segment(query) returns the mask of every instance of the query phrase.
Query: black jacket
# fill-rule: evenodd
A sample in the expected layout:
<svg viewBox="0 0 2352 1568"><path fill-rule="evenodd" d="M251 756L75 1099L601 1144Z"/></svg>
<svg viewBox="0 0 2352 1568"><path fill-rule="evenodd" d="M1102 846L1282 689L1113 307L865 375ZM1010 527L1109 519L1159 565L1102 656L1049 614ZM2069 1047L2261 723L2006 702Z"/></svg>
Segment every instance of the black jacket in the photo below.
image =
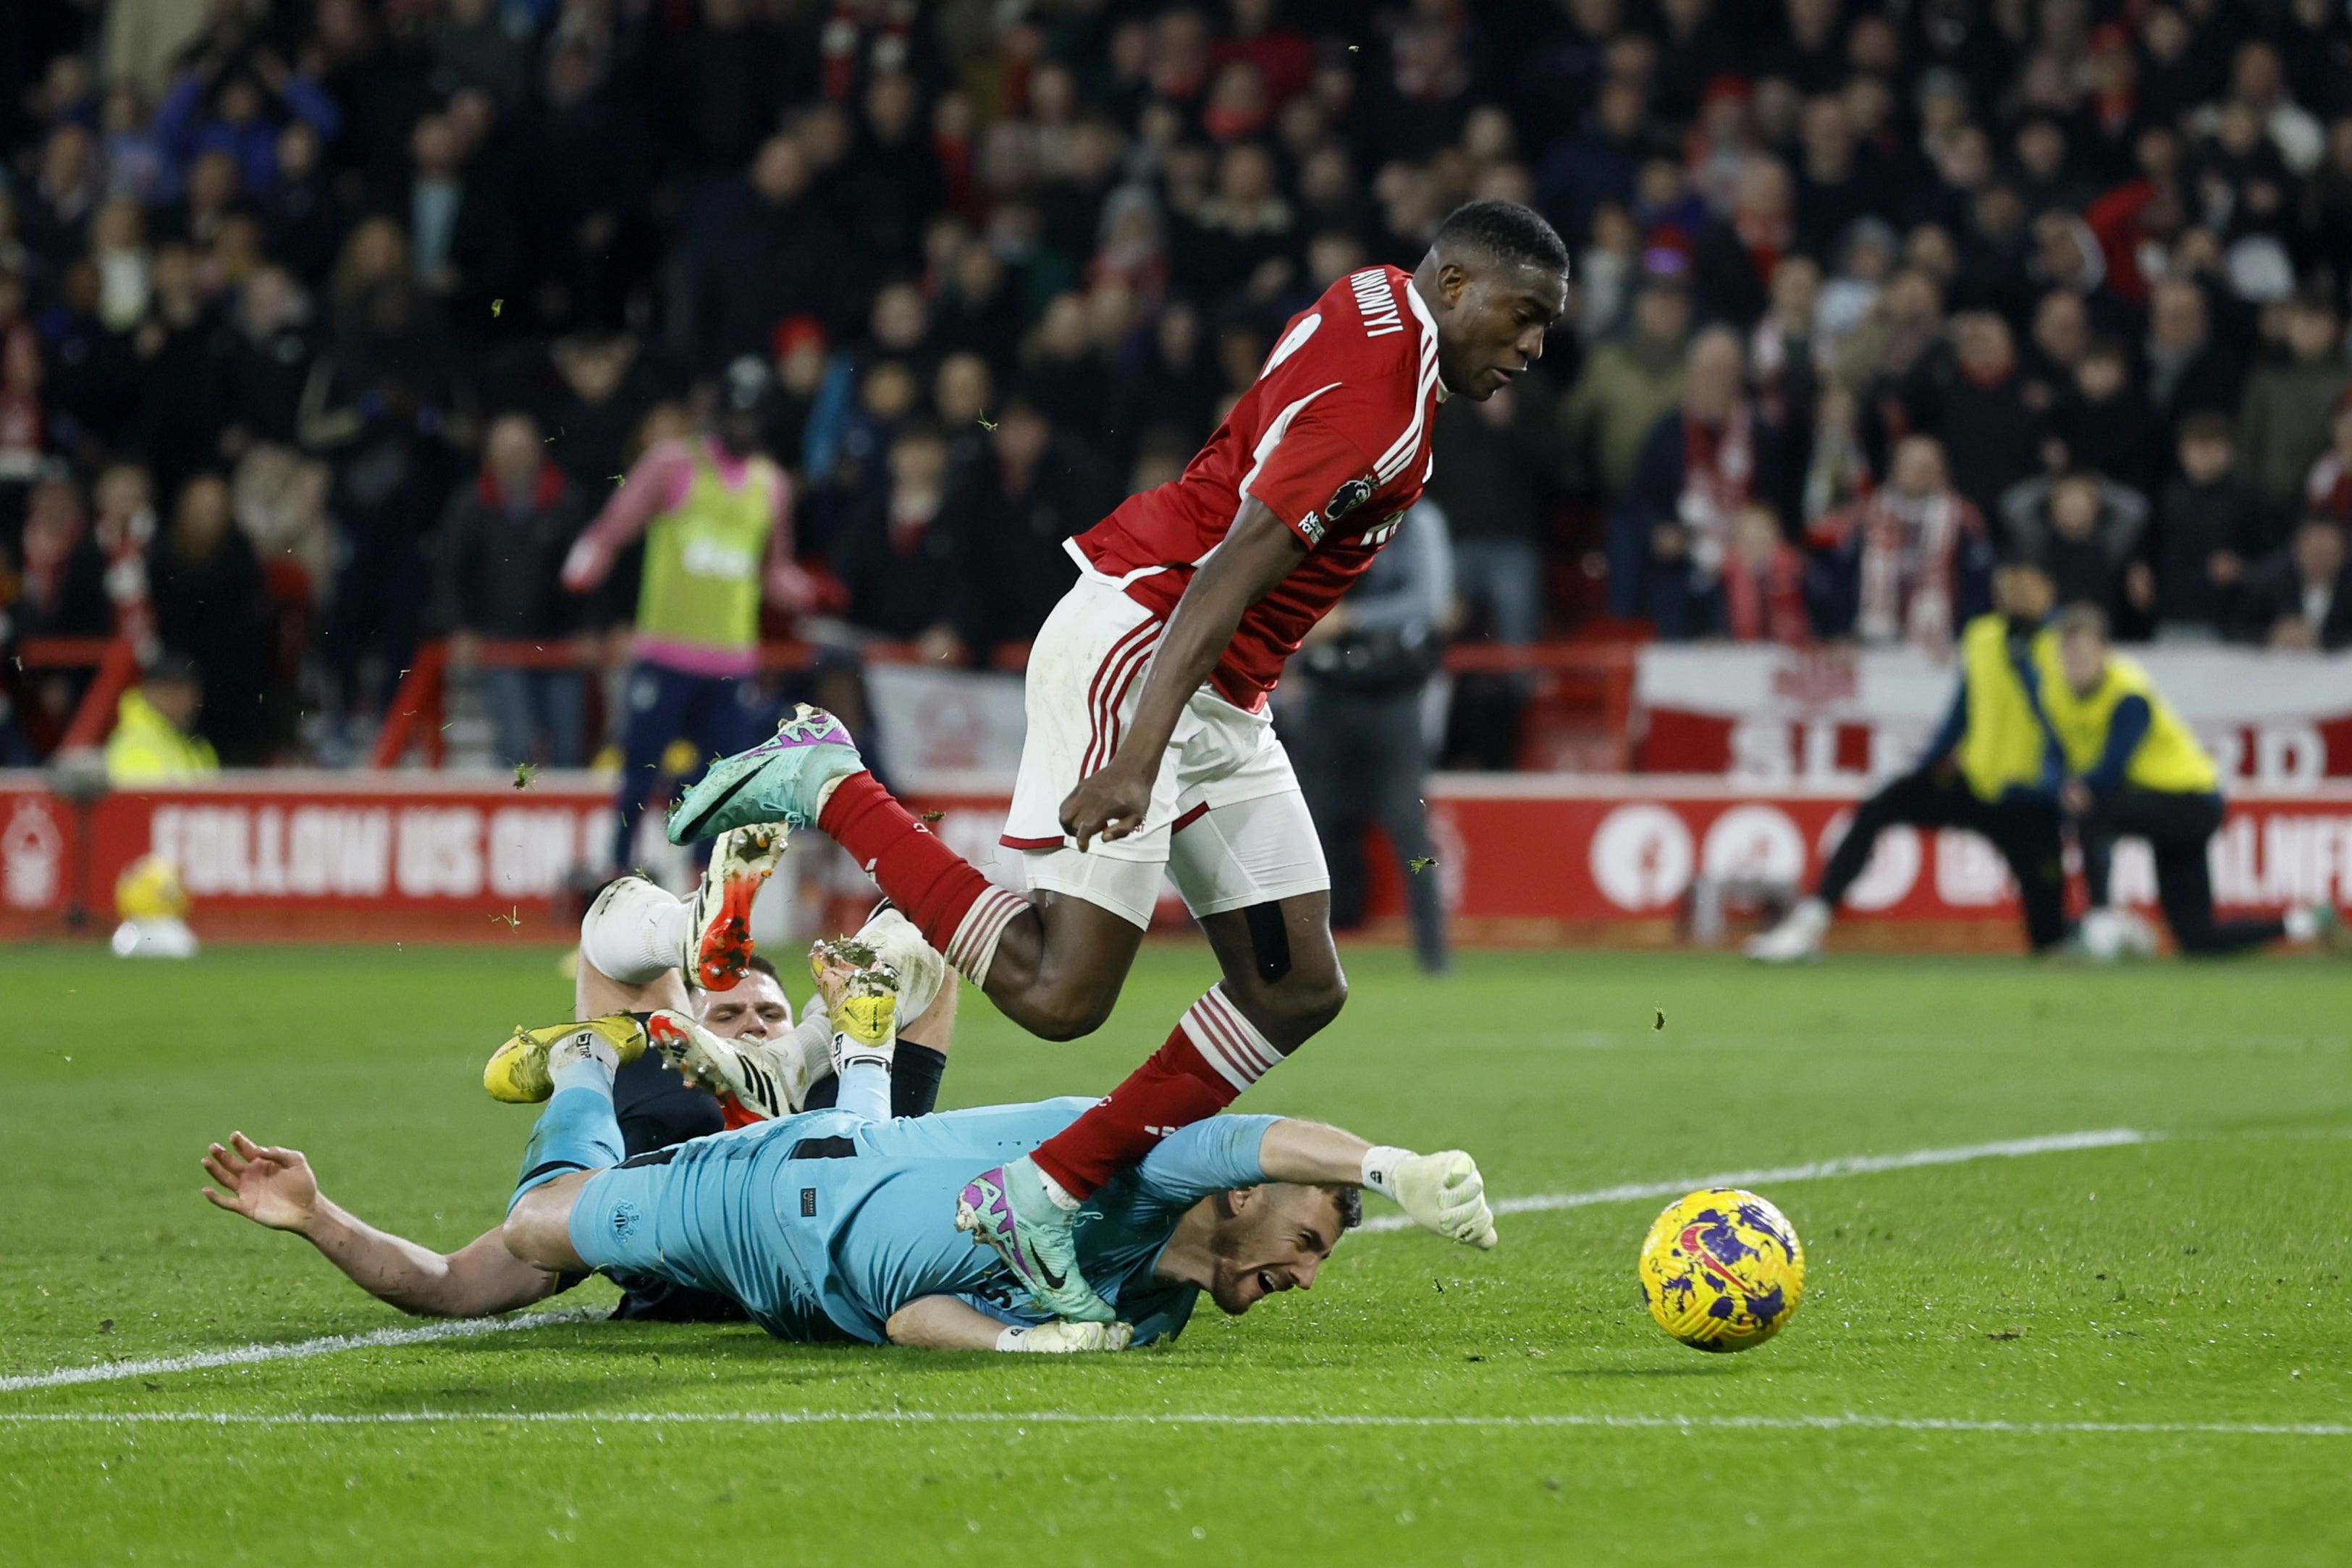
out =
<svg viewBox="0 0 2352 1568"><path fill-rule="evenodd" d="M684 244L688 310L688 338L699 368L715 372L741 353L769 358L775 324L793 314L813 314L831 331L839 331L844 319L843 243L814 201L804 199L778 205L769 203L740 178L714 192L689 226Z"/></svg>
<svg viewBox="0 0 2352 1568"><path fill-rule="evenodd" d="M862 497L848 517L829 563L851 597L845 617L855 626L887 637L908 641L942 624L960 630L971 620L965 590L967 573L961 534L950 521L948 505L922 531L894 539L890 521L887 486L877 486Z"/></svg>
<svg viewBox="0 0 2352 1568"><path fill-rule="evenodd" d="M2304 583L2289 551L2281 550L2252 570L2242 582L2231 634L2234 640L2254 643L2265 642L2274 624L2284 618L2303 616ZM2330 652L2352 646L2352 563L2338 573L2330 610L2319 630L2320 646Z"/></svg>
<svg viewBox="0 0 2352 1568"><path fill-rule="evenodd" d="M2272 548L2273 521L2270 510L2257 492L2229 474L2209 484L2196 484L2184 476L2173 479L2163 490L2157 519L2154 563L2158 582L2158 617L2162 623L2221 628L2234 623L2244 578L2225 587L2210 580L2208 560L2218 552L2231 552L2251 566Z"/></svg>
<svg viewBox="0 0 2352 1568"><path fill-rule="evenodd" d="M526 510L511 510L494 495L495 485L486 475L464 486L451 497L436 538L439 620L446 627L492 637L541 639L563 637L575 627L579 601L558 582L562 560L589 521L580 492L551 461L542 468L540 486Z"/></svg>
<svg viewBox="0 0 2352 1568"><path fill-rule="evenodd" d="M1066 435L1055 434L1023 489L1010 489L993 447L984 444L969 452L950 482L949 499L940 522L956 530L966 567L968 595L961 636L980 655L999 645L1031 640L1076 577L1076 567L1062 542L1098 521L1117 501L1118 490L1106 468L1089 449Z"/></svg>

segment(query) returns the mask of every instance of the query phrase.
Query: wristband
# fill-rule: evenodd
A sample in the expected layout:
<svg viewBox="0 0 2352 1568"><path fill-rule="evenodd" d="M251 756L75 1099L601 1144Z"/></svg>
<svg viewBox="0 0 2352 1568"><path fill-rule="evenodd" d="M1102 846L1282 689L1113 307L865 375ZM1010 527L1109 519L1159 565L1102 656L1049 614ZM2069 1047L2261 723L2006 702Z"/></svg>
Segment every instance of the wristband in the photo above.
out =
<svg viewBox="0 0 2352 1568"><path fill-rule="evenodd" d="M1019 1352L1024 1347L1023 1343L1031 1330L1025 1326L1014 1325L1004 1328L998 1336L994 1347L997 1352Z"/></svg>
<svg viewBox="0 0 2352 1568"><path fill-rule="evenodd" d="M1373 1146L1367 1151L1363 1158L1361 1172L1363 1186L1392 1201L1400 1201L1396 1182L1398 1170L1403 1162L1414 1157L1411 1151L1394 1146Z"/></svg>

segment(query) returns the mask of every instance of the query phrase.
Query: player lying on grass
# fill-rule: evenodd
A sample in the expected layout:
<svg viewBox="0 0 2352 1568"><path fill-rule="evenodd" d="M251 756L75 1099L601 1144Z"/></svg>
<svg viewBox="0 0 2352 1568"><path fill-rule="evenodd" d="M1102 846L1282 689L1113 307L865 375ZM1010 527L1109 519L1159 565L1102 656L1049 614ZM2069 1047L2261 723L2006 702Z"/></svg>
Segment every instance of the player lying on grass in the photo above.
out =
<svg viewBox="0 0 2352 1568"><path fill-rule="evenodd" d="M977 1350L1116 1350L1180 1334L1202 1291L1231 1315L1276 1292L1310 1287L1341 1233L1360 1220L1360 1186L1393 1196L1418 1223L1454 1240L1490 1248L1496 1236L1475 1163L1459 1151L1420 1156L1317 1123L1270 1116L1216 1115L1181 1128L1093 1195L1074 1226L1076 1258L1118 1314L1112 1322L1059 1321L990 1249L975 1247L955 1222L955 1200L975 1162L1007 1159L1066 1128L1095 1102L1081 1097L894 1120L880 1119L893 1043L894 978L879 964L826 976L843 1049L841 1103L625 1160L612 1090L617 1069L648 1048L646 1032L590 1026L517 1035L493 1059L485 1079L501 1098L546 1097L503 1232L520 1262L560 1277L591 1270L655 1279L730 1298L776 1337Z"/></svg>
<svg viewBox="0 0 2352 1568"><path fill-rule="evenodd" d="M1129 1321L1058 1323L1038 1310L991 1252L972 1247L937 1199L961 1183L971 1159L1023 1147L1067 1125L1092 1102L1077 1098L909 1118L887 1118L896 999L887 970L830 963L820 977L825 1002L838 1019L839 1103L625 1159L613 1089L617 1068L667 1048L702 1076L717 1076L726 1041L706 1028L656 1047L676 1020L617 1016L517 1034L498 1054L489 1075L504 1097L550 1096L506 1226L446 1257L370 1226L325 1199L299 1151L257 1146L240 1133L205 1157L214 1203L308 1238L370 1293L413 1312L480 1316L529 1305L599 1270L640 1290L658 1280L695 1301L714 1298L754 1321L784 1338L1025 1351L1113 1349L1180 1332L1202 1289L1230 1314L1275 1291L1308 1287L1340 1233L1360 1218L1359 1186L1375 1185L1431 1229L1483 1248L1496 1241L1480 1175L1468 1155L1375 1148L1333 1127L1275 1117L1220 1117L1187 1129L1097 1197L1079 1221L1079 1248ZM954 993L944 988L918 1026L940 1028Z"/></svg>
<svg viewBox="0 0 2352 1568"><path fill-rule="evenodd" d="M614 1099L625 1154L634 1156L752 1121L835 1101L835 1032L821 1005L797 1023L772 966L750 952L749 905L782 848L779 837L746 828L721 837L698 896L684 901L638 877L620 878L598 894L583 922L574 1011L582 1018L622 1019L665 1011L699 1023L698 1057L708 1065L708 1082L688 1079L663 1051L641 1052L616 1078ZM301 1234L364 1289L406 1312L465 1318L515 1310L581 1281L518 1262L496 1228L446 1255L369 1225L324 1196L301 1151L257 1144L239 1131L204 1158L212 1202L270 1227ZM958 991L940 983L944 968L903 920L886 910L857 935L890 957L915 1016L897 1046L888 1112L921 1116L935 1103L953 1026ZM744 1315L733 1301L652 1279L625 1279L616 1318L735 1321Z"/></svg>
<svg viewBox="0 0 2352 1568"><path fill-rule="evenodd" d="M1437 403L1449 395L1483 402L1533 365L1568 300L1569 251L1540 215L1508 201L1483 200L1450 214L1414 271L1369 266L1336 281L1288 324L1255 380L1178 480L1139 494L1068 542L1080 575L1035 637L1025 676L1026 733L1003 845L1023 854L1029 899L997 887L936 838L866 768L846 731L828 715L805 710L765 744L718 762L680 799L667 826L675 843L752 821L817 826L845 847L942 954L1017 1024L1048 1039L1089 1034L1109 1016L1166 878L1172 879L1218 956L1222 981L1184 1013L1160 1049L1087 1114L1046 1143L977 1173L950 1198L976 1240L994 1248L1032 1293L1075 1319L1111 1318L1074 1255L1074 1226L1084 1200L1180 1127L1217 1113L1338 1016L1347 990L1329 928L1328 874L1298 784L1271 722L1267 701L1286 660L1393 534L1432 474Z"/></svg>
<svg viewBox="0 0 2352 1568"><path fill-rule="evenodd" d="M870 1052L835 1078L809 1065L855 1054L818 1007L796 1029L772 969L751 955L739 921L763 871L747 829L722 837L691 923L677 914L677 900L632 878L605 889L583 921L578 1011L603 1016L587 1025L520 1031L499 1054L509 1068L566 1042L578 1053L587 1038L626 1042L631 1058L618 1077L644 1076L658 1056L624 1015L685 1000L676 969L689 955L698 974L722 980L738 964L751 970L736 986L698 994L699 1031L662 1025L669 1049L712 1082L738 1081L742 1100L761 1101L761 1081L814 1077L810 1101L838 1082L845 1091L825 1131L799 1132L783 1152L798 1152L805 1139L856 1138L899 1154L992 1148L1009 1125L1016 1141L1067 1122L1087 1103L1080 1100L884 1122L885 1107L907 1101L898 1073L880 1079ZM206 1155L213 1202L269 1226L300 1233L363 1289L406 1311L442 1316L486 1316L535 1303L585 1277L585 1268L541 1268L509 1252L500 1229L446 1256L367 1225L322 1196L299 1151L257 1145L239 1132ZM1463 1155L1417 1157L1347 1140L1339 1153L1357 1152L1352 1174L1483 1246L1493 1242L1476 1168ZM940 987L908 1032L932 1047L897 1041L891 1054L902 1061L910 1049L942 1060L951 1033L956 991L940 983L939 960L887 917L861 931L914 976L892 1000L922 1003L925 984ZM747 1316L740 1298L688 1287L673 1269L659 1277L610 1270L628 1289L617 1316L709 1321ZM1278 1226L1285 1208L1271 1196L1226 1199L1215 1234L1220 1258L1265 1251L1255 1237ZM907 1343L972 1343L971 1304L947 1302L917 1307L898 1326ZM702 1089L640 1098L635 1121L621 1114L617 1081L604 1098L625 1154L666 1120L643 1108L678 1103ZM1079 1349L1108 1342L1100 1326L1007 1335L1002 1323L988 1331L1012 1349ZM1273 1271L1297 1261L1269 1255L1252 1267L1225 1263L1229 1280L1263 1276L1259 1287L1312 1280ZM1162 1264L1214 1281L1216 1270L1171 1231ZM839 997L856 973L835 963L820 977L827 1001ZM990 1257L957 1241L947 1247L965 1263ZM1250 1287L1227 1285L1220 1303L1249 1294ZM526 1179L543 1163L535 1152L525 1161Z"/></svg>

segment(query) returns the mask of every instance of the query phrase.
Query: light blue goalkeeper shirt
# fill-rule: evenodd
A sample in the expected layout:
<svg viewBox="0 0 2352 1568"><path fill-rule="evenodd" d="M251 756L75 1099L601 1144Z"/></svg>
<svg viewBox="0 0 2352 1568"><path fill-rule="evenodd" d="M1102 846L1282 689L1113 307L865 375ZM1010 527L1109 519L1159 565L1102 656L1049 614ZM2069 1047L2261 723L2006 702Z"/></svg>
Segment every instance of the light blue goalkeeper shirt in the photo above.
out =
<svg viewBox="0 0 2352 1568"><path fill-rule="evenodd" d="M880 1344L891 1314L920 1297L952 1294L1008 1324L1046 1321L994 1255L953 1226L958 1194L975 1173L1030 1151L1073 1122L1095 1100L1069 1098L883 1121L838 1109L810 1112L691 1142L598 1174L583 1187L570 1221L572 1246L594 1269L652 1276L734 1298L770 1332L789 1340L851 1339ZM1182 1215L1205 1195L1265 1181L1259 1152L1272 1116L1217 1116L1182 1129L1083 1205L1076 1241L1085 1276L1145 1342L1181 1332L1198 1298L1197 1287L1154 1279L1152 1270Z"/></svg>

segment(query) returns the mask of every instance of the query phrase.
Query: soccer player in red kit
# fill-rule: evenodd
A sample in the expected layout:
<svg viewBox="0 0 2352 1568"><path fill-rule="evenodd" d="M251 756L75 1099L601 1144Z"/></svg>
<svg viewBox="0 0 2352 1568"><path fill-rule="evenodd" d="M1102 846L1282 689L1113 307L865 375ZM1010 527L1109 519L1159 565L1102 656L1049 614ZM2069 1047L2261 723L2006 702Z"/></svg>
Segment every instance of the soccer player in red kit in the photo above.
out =
<svg viewBox="0 0 2352 1568"><path fill-rule="evenodd" d="M1517 204L1482 200L1451 214L1414 271L1372 266L1343 278L1288 324L1253 384L1179 480L1135 496L1069 544L1081 575L1034 639L1026 678L1024 745L1003 843L1023 855L1030 897L1000 889L937 839L876 782L836 720L805 709L762 746L716 763L673 812L670 837L686 843L740 823L814 824L846 847L951 963L1030 1032L1058 1040L1090 1033L1108 1016L1168 874L1213 945L1224 978L1187 1011L1162 1047L1097 1106L1027 1157L976 1178L963 1192L959 1221L998 1252L1040 1303L1069 1318L1104 1321L1110 1312L1085 1282L1071 1237L1078 1202L1176 1129L1218 1111L1339 1014L1346 988L1328 926L1328 876L1298 786L1266 711L1285 661L1391 535L1430 476L1436 402L1451 395L1483 400L1532 365L1566 302L1569 254L1547 222ZM1386 1193L1393 1176L1375 1150L1366 1184Z"/></svg>

